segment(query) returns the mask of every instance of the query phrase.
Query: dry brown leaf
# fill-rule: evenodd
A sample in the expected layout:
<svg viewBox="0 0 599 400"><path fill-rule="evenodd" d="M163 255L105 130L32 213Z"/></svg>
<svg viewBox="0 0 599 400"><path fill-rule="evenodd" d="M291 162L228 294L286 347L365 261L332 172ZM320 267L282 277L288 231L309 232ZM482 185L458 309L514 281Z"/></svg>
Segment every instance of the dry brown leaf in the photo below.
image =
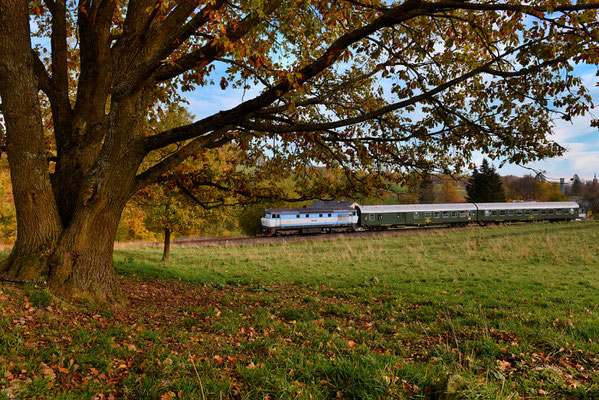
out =
<svg viewBox="0 0 599 400"><path fill-rule="evenodd" d="M501 360L500 362L499 360L499 368L501 371L505 371L511 369L512 367L511 363L510 362Z"/></svg>

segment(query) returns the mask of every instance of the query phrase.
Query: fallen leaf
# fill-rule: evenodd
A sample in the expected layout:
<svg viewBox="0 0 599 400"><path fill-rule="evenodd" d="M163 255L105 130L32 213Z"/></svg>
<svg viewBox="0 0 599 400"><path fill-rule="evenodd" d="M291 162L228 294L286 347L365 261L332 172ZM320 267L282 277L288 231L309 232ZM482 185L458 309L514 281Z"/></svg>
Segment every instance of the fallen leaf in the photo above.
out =
<svg viewBox="0 0 599 400"><path fill-rule="evenodd" d="M512 367L511 363L507 361L502 361L504 360L500 361L499 362L499 368L501 371L505 371L511 369Z"/></svg>
<svg viewBox="0 0 599 400"><path fill-rule="evenodd" d="M161 396L161 400L170 400L176 398L176 396L174 392L170 391Z"/></svg>
<svg viewBox="0 0 599 400"><path fill-rule="evenodd" d="M51 380L53 380L57 377L56 376L55 372L44 363L40 363L40 368L41 366L40 372Z"/></svg>

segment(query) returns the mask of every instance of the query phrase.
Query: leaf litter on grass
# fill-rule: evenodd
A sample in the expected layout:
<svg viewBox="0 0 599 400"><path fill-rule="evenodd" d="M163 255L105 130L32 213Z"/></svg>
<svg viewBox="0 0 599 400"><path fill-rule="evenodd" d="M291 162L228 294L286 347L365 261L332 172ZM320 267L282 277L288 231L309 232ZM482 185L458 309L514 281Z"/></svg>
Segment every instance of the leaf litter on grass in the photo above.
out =
<svg viewBox="0 0 599 400"><path fill-rule="evenodd" d="M550 354L539 350L515 354L522 339L511 331L484 330L479 327L426 333L448 318L441 315L427 326L416 320L399 322L394 316L388 318L389 325L378 331L377 315L357 297L321 296L322 288L283 284L263 286L268 290L257 292L241 285L218 289L174 281L138 280L133 277L122 277L120 284L129 300L128 304L108 310L78 310L54 304L39 308L34 306L24 289L5 285L0 295L2 326L0 397L68 398L69 393L99 399L130 397L134 398L244 398L288 398L363 398L370 391L378 397L413 396L422 395L443 384L444 374L461 373L470 386L493 383L488 380L530 380L531 390L548 391L569 389L573 391L596 386L598 360L596 356L579 351L573 345ZM485 359L476 348L477 340L486 336L498 347L495 359ZM350 310L339 315L327 312L334 305L346 307ZM415 313L422 305L402 304L401 308ZM264 300L276 292L274 304ZM430 365L441 362L442 368L431 369ZM331 331L325 327L334 320L335 328ZM374 296L372 306L380 302Z"/></svg>

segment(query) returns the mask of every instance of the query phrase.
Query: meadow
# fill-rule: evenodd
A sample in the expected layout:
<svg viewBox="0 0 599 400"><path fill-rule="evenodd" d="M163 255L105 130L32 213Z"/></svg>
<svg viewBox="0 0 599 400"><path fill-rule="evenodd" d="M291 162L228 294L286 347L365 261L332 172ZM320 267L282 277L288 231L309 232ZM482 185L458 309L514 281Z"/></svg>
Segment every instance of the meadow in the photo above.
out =
<svg viewBox="0 0 599 400"><path fill-rule="evenodd" d="M161 264L159 247L116 250L115 263L128 304L112 308L76 307L62 303L42 287L0 284L0 398L108 399L112 398L199 399L332 399L422 398L427 399L598 398L599 390L599 222L571 222L473 228L386 238L173 249L170 262Z"/></svg>

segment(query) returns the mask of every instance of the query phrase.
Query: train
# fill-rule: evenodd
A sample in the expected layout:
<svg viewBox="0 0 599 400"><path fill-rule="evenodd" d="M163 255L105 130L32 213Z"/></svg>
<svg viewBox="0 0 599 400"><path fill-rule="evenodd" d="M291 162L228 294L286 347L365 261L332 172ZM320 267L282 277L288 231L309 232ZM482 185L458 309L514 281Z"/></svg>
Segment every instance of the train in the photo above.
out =
<svg viewBox="0 0 599 400"><path fill-rule="evenodd" d="M372 205L367 205L291 208L275 208L265 210L261 219L263 234L271 235L346 232L367 230L374 231L413 226L446 225L453 226L466 226L470 224L498 224L507 222L562 221L575 220L579 215L579 205L574 202L507 202L503 203L464 203L430 204Z"/></svg>

